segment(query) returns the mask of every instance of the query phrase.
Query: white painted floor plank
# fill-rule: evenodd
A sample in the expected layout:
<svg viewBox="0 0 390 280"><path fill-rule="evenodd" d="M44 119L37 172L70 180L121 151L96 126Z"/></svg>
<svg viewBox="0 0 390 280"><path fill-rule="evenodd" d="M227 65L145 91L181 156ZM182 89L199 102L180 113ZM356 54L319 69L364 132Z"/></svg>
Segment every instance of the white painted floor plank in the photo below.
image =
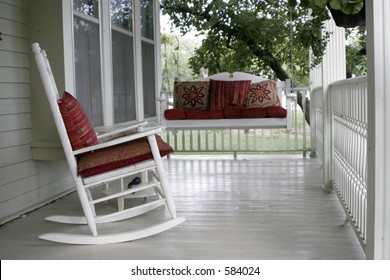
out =
<svg viewBox="0 0 390 280"><path fill-rule="evenodd" d="M53 231L74 231L74 226L51 223L43 220L47 215L69 213L77 214L81 211L76 195L72 194L18 219L0 227L0 258L5 259L268 259L272 260L277 259L364 259L365 255L354 234L352 228L343 225L345 216L335 194L324 193L321 188L322 181L320 163L318 159L304 158L300 155L265 155L249 156L239 155L237 160L229 156L174 156L165 161L168 177L171 183L178 214L186 218L186 222L161 234L132 242L108 245L81 246L57 244L37 239L38 234ZM167 213L163 208L159 208L142 216L131 219L130 224L131 228L147 225L166 217ZM117 230L128 230L129 222L114 223ZM98 230L109 231L109 225L100 225ZM88 233L86 226L77 226L78 231Z"/></svg>

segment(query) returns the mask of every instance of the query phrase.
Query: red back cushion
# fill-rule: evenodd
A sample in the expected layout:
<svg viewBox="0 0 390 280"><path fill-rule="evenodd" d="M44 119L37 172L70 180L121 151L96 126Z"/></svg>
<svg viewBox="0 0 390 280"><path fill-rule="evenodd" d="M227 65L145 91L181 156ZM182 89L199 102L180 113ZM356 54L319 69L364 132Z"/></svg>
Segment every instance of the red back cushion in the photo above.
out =
<svg viewBox="0 0 390 280"><path fill-rule="evenodd" d="M210 110L220 110L228 105L232 105L240 107L245 107L246 103L248 90L250 85L250 80L234 81L211 80L210 81Z"/></svg>
<svg viewBox="0 0 390 280"><path fill-rule="evenodd" d="M98 144L98 142L95 131L93 126L81 105L70 93L64 92L63 96L58 101L59 108L64 122L71 145L73 150L76 150L93 145Z"/></svg>
<svg viewBox="0 0 390 280"><path fill-rule="evenodd" d="M247 95L247 99L246 108L265 108L271 106L280 106L280 102L277 95L276 82L271 80L265 81L251 84Z"/></svg>
<svg viewBox="0 0 390 280"><path fill-rule="evenodd" d="M209 82L205 81L180 82L176 81L174 84L174 107L177 109L191 109L204 111L208 109L209 99Z"/></svg>

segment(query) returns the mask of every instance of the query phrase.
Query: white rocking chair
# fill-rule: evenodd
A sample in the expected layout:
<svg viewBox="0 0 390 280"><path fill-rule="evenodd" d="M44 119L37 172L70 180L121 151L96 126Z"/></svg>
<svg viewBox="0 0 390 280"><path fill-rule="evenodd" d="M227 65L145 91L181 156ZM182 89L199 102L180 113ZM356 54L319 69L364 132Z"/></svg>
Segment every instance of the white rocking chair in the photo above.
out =
<svg viewBox="0 0 390 280"><path fill-rule="evenodd" d="M102 135L97 136L89 120L77 100L67 92L60 98L56 84L45 51L40 49L39 43L33 43L32 47L38 68L62 144L69 167L75 183L78 196L85 216L52 216L45 219L59 223L78 224L87 224L92 234L50 233L46 233L38 236L42 239L56 242L72 244L103 244L125 242L150 236L167 230L185 221L185 218L176 218L176 211L173 199L169 189L161 156L169 154L172 150L158 135L160 128L144 128L145 123L138 124L130 127ZM98 234L97 225L103 223L122 221L148 212L165 204L171 217L155 225L140 229L118 233ZM143 204L128 208L124 207L124 197L148 189L155 190L158 199L147 201ZM147 174L154 178L129 189L123 186L124 179L139 173ZM97 215L96 205L116 198L118 202L118 209L108 214ZM101 186L106 187L108 183L120 181L120 191L103 195L101 191L93 192L94 188ZM111 229L115 229L116 225L113 222Z"/></svg>

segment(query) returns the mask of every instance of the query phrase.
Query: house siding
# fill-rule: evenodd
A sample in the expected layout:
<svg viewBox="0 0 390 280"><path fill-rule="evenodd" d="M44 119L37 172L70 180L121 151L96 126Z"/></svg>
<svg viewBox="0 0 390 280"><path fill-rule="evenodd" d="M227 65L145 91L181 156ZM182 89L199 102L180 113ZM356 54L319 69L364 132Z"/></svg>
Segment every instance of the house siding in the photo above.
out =
<svg viewBox="0 0 390 280"><path fill-rule="evenodd" d="M74 187L65 161L38 161L33 159L31 150L32 136L34 132L34 126L32 120L34 109L32 105L30 63L30 47L28 21L29 21L27 0L0 0L0 30L1 34L0 49L0 225L55 199L70 191Z"/></svg>

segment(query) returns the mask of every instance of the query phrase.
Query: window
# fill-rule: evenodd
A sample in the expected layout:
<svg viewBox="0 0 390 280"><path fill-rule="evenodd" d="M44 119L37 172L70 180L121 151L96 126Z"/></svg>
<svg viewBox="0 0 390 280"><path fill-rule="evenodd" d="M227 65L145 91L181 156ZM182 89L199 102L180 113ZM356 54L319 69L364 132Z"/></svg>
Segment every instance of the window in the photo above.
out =
<svg viewBox="0 0 390 280"><path fill-rule="evenodd" d="M77 96L95 126L109 125L156 117L156 95L157 91L156 78L158 73L155 48L159 47L155 42L154 25L155 5L153 0L94 0L73 0L73 17L75 68L75 84ZM136 22L140 22L139 30L141 35L141 44L135 41ZM134 57L137 44L141 46L142 59L138 60ZM140 21L134 21L134 14L140 15ZM136 87L136 79L140 79L141 87ZM134 8L138 9L139 13L135 13ZM109 35L104 30L111 30ZM99 18L105 15L110 18Z"/></svg>

